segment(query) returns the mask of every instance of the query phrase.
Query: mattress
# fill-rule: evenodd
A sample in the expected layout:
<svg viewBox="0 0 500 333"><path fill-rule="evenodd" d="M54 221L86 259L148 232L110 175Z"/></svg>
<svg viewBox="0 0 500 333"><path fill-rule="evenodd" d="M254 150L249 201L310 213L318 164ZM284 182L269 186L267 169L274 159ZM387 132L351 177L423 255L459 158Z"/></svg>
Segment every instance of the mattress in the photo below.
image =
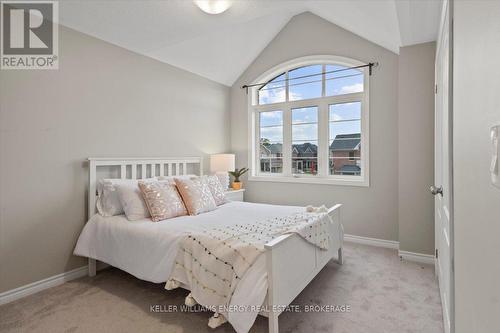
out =
<svg viewBox="0 0 500 333"><path fill-rule="evenodd" d="M222 227L237 223L244 224L275 217L287 216L291 214L303 211L304 207L274 205L240 202L235 201L219 206L216 210L195 216L184 216L153 223L150 219L134 221L128 221L124 215L105 217L96 214L86 224L78 240L74 254L99 260L130 273L140 279L156 283L165 282L169 277L173 269L176 256L181 240L187 235L211 227ZM231 305L242 307L263 304L267 291L267 279L264 254L260 256L239 283L231 300ZM238 332L246 332L252 326L257 313L241 311L229 313L228 320Z"/></svg>

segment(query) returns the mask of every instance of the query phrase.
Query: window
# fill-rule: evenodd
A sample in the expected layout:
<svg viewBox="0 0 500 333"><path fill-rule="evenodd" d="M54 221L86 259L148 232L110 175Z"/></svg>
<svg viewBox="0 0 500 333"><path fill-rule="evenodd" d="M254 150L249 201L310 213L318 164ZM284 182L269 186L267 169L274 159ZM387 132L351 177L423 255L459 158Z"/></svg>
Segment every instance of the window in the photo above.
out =
<svg viewBox="0 0 500 333"><path fill-rule="evenodd" d="M303 174L316 175L318 171L317 167L318 163L318 109L315 105L314 107L296 108L291 110L292 114L292 174Z"/></svg>
<svg viewBox="0 0 500 333"><path fill-rule="evenodd" d="M357 69L349 69L345 66L335 65L326 65L325 68L326 73L325 76L325 84L326 96L334 96L352 93L362 92L364 88L363 72Z"/></svg>
<svg viewBox="0 0 500 333"><path fill-rule="evenodd" d="M315 98L322 96L322 78L321 80L322 66L320 65L314 65L297 68L288 72L289 96L289 100L292 101L304 99Z"/></svg>
<svg viewBox="0 0 500 333"><path fill-rule="evenodd" d="M286 77L284 73L271 80L263 87L259 91L259 104L266 104L282 102L286 101Z"/></svg>
<svg viewBox="0 0 500 333"><path fill-rule="evenodd" d="M361 102L351 102L349 103L342 103L329 105L329 155L330 175L361 175Z"/></svg>
<svg viewBox="0 0 500 333"><path fill-rule="evenodd" d="M260 120L259 122L260 126L259 146L260 172L265 173L282 173L283 165L282 155L283 149L283 112L281 111L259 112Z"/></svg>
<svg viewBox="0 0 500 333"><path fill-rule="evenodd" d="M252 163L250 180L337 184L368 186L368 72L366 67L351 68L362 64L356 61L339 57L321 57L307 57L281 65L256 82L267 82L249 91L250 105L250 112L253 119L250 123L251 143L250 159Z"/></svg>

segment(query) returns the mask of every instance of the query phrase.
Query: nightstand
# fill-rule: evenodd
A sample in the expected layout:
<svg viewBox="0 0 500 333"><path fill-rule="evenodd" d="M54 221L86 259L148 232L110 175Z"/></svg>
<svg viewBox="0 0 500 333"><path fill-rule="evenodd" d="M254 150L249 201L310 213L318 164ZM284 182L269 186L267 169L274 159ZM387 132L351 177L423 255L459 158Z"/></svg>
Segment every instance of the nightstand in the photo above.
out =
<svg viewBox="0 0 500 333"><path fill-rule="evenodd" d="M245 189L241 189L237 190L227 190L225 193L226 198L230 201L244 201L244 195Z"/></svg>

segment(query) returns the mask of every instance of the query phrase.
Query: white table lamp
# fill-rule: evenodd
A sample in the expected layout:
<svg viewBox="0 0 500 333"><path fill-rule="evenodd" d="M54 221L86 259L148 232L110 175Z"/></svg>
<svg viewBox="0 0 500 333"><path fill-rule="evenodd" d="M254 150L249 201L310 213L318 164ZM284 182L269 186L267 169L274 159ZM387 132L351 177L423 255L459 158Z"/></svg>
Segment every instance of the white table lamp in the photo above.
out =
<svg viewBox="0 0 500 333"><path fill-rule="evenodd" d="M210 156L210 171L216 174L221 182L224 189L228 189L230 184L230 180L228 171L235 171L235 154L214 154Z"/></svg>

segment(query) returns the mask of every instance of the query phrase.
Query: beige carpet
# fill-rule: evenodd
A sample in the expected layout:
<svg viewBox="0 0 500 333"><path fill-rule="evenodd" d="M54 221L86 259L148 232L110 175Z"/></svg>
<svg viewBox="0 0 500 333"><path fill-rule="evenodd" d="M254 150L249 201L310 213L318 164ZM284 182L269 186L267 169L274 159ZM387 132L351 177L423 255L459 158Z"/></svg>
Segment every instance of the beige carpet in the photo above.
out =
<svg viewBox="0 0 500 333"><path fill-rule="evenodd" d="M368 332L374 333L391 332L401 333L418 332L443 332L440 300L433 267L400 261L395 250L390 250L349 243L345 247L345 262L343 266L330 262L292 304L299 305L350 305L350 312L316 312L284 313L279 318L280 332L322 332L347 333ZM181 306L187 293L185 290L165 291L162 284L154 284L142 281L116 269L100 271L95 278L82 278L0 307L0 332L164 332L235 332L228 323L215 330L206 327L210 313L163 312L155 313L150 311L150 305L162 305L162 311L168 311L168 305ZM259 317L250 332L267 332L267 319Z"/></svg>

